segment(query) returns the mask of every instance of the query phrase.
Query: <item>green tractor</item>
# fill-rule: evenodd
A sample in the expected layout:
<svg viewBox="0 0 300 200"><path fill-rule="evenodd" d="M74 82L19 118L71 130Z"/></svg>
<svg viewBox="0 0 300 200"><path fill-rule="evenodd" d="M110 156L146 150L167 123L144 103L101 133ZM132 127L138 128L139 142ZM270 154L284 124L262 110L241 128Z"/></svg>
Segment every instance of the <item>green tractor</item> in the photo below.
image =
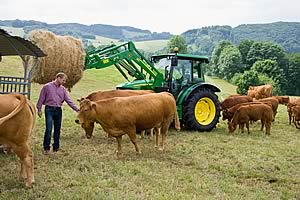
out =
<svg viewBox="0 0 300 200"><path fill-rule="evenodd" d="M187 54L172 53L152 56L148 61L141 52L137 50L133 42L128 42L120 45L111 45L106 47L93 50L86 53L85 69L89 69L94 68L98 69L113 66L120 72L127 81L126 83L117 86L117 89L148 90L153 90L156 92L166 91L172 93L176 99L178 115L182 125L188 130L209 131L216 127L220 116L220 104L216 92L220 92L219 88L211 84L205 83L203 68L203 64L209 62L208 57L202 56L198 56Z"/></svg>

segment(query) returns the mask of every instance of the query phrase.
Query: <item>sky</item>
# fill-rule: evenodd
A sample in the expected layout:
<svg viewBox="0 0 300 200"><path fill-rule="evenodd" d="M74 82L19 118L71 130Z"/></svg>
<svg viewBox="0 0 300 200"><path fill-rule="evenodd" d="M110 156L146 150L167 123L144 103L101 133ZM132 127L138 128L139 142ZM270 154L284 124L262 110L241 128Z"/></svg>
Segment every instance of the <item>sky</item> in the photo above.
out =
<svg viewBox="0 0 300 200"><path fill-rule="evenodd" d="M154 32L169 32L173 34L180 34L188 30L215 25L228 25L235 27L241 24L253 24L268 23L280 21L293 22L300 22L300 0L217 0L122 0L0 0L0 20L12 20L16 19L27 20L35 20L45 22L50 24L57 23L79 23L87 25L96 24L105 24L119 26L130 26Z"/></svg>

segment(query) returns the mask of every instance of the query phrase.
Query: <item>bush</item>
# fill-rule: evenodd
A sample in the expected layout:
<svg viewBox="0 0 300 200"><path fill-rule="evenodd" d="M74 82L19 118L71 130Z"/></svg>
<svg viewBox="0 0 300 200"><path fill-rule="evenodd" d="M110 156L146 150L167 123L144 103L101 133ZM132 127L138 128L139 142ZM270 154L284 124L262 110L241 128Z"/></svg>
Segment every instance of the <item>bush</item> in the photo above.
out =
<svg viewBox="0 0 300 200"><path fill-rule="evenodd" d="M261 73L256 72L258 71L248 70L250 71L245 71L243 74L239 73L234 76L231 80L232 83L237 86L237 93L240 94L246 95L248 90L249 86L255 86L269 84L273 86L273 94L277 95L281 94L280 85L272 80L272 79L265 74Z"/></svg>

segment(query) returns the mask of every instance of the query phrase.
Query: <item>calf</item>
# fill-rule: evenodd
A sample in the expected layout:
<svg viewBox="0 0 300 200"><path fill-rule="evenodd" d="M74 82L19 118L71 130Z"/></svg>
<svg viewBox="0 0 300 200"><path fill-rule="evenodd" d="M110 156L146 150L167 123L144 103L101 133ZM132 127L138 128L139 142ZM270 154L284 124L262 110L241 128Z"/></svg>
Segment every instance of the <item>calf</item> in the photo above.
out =
<svg viewBox="0 0 300 200"><path fill-rule="evenodd" d="M179 130L180 126L176 105L176 102L172 94L165 92L161 93L156 93L136 96L128 97L117 97L93 102L87 99L82 101L80 107L80 111L77 118L76 123L80 124L86 133L86 137L89 138L92 136L92 130L94 126L94 122L98 122L107 133L117 139L118 145L117 155L121 155L121 143L122 135L127 134L131 140L135 147L136 153L141 153L136 141L136 132L152 128L159 128L162 136L161 149L163 151L169 126L175 118L175 128Z"/></svg>
<svg viewBox="0 0 300 200"><path fill-rule="evenodd" d="M230 120L231 121L234 115L234 114L238 108L245 105L254 104L260 104L263 102L247 102L245 103L241 103L233 106L227 109L224 109L222 112L222 119L225 120L227 119L229 124ZM270 103L269 105L271 106Z"/></svg>
<svg viewBox="0 0 300 200"><path fill-rule="evenodd" d="M247 129L249 134L250 133L249 128L249 121L251 120L258 121L256 120L261 120L262 125L261 127L261 131L265 125L266 129L266 134L270 135L271 124L273 119L273 112L271 107L267 105L263 104L249 104L251 105L247 105L239 107L235 113L232 120L231 121L228 126L230 134L231 133L233 133L236 129L237 125L241 125L243 129L244 124L246 124Z"/></svg>

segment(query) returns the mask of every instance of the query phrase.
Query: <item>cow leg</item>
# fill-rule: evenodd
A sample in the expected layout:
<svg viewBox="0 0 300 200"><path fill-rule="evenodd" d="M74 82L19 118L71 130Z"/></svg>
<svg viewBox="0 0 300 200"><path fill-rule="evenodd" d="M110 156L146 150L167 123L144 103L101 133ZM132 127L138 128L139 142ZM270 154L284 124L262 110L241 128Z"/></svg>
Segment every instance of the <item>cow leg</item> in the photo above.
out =
<svg viewBox="0 0 300 200"><path fill-rule="evenodd" d="M267 121L265 124L266 130L266 134L269 135L270 135L270 131L272 122L271 121Z"/></svg>
<svg viewBox="0 0 300 200"><path fill-rule="evenodd" d="M261 131L263 131L263 129L266 123L262 118L261 120Z"/></svg>
<svg viewBox="0 0 300 200"><path fill-rule="evenodd" d="M244 123L240 123L242 124L239 124L239 128L242 134L243 132L244 134Z"/></svg>
<svg viewBox="0 0 300 200"><path fill-rule="evenodd" d="M166 143L166 139L168 131L169 126L165 124L163 124L161 128L161 134L162 136L161 147L158 149L162 151L164 150L164 146Z"/></svg>
<svg viewBox="0 0 300 200"><path fill-rule="evenodd" d="M249 134L250 134L249 123L249 121L246 122L246 126L248 133Z"/></svg>
<svg viewBox="0 0 300 200"><path fill-rule="evenodd" d="M122 134L121 136L117 136L116 138L118 146L117 149L116 153L117 151L117 155L118 157L122 155L122 146L121 148Z"/></svg>
<svg viewBox="0 0 300 200"><path fill-rule="evenodd" d="M33 159L33 155L31 150L28 144L24 144L24 145L16 147L15 150L16 153L19 158L20 158L21 162L21 166L20 177L22 178L26 178L26 186L28 187L32 187L32 183L34 183L34 174Z"/></svg>
<svg viewBox="0 0 300 200"><path fill-rule="evenodd" d="M137 154L141 154L141 152L138 146L136 139L136 132L132 130L128 133L128 137L129 136L132 143L134 144L135 148Z"/></svg>
<svg viewBox="0 0 300 200"><path fill-rule="evenodd" d="M294 120L295 127L298 129L300 129L300 127L298 127L299 123L299 121Z"/></svg>
<svg viewBox="0 0 300 200"><path fill-rule="evenodd" d="M153 138L153 134L154 128L151 128L150 131L150 138L152 139Z"/></svg>
<svg viewBox="0 0 300 200"><path fill-rule="evenodd" d="M154 128L155 136L155 148L158 148L159 141L160 129L161 128Z"/></svg>
<svg viewBox="0 0 300 200"><path fill-rule="evenodd" d="M143 139L144 139L145 134L145 130L144 130L140 132L142 133L141 134L140 138Z"/></svg>

